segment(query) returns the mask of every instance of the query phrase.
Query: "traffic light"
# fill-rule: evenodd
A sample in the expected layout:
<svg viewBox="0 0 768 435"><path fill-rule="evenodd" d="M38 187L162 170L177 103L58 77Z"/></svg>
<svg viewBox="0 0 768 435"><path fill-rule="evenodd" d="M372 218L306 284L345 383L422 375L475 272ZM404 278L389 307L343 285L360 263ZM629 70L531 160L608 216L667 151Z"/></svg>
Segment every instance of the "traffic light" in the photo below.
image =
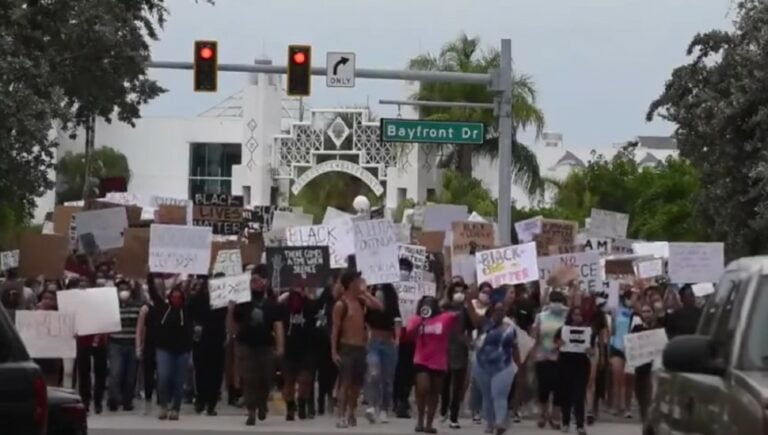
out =
<svg viewBox="0 0 768 435"><path fill-rule="evenodd" d="M287 94L290 96L309 96L311 88L311 46L299 45L290 45L288 50L287 77Z"/></svg>
<svg viewBox="0 0 768 435"><path fill-rule="evenodd" d="M217 92L217 87L218 59L217 41L195 41L194 48L194 91L199 92Z"/></svg>

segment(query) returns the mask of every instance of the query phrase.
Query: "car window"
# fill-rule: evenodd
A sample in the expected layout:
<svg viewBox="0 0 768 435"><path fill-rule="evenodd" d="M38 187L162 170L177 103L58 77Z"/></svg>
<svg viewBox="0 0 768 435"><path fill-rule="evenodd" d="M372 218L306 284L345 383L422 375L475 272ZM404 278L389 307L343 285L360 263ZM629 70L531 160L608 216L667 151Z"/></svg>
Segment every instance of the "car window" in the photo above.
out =
<svg viewBox="0 0 768 435"><path fill-rule="evenodd" d="M755 370L768 371L768 314L768 275L763 275L759 278L753 304L750 309L747 326L745 330L744 340L742 342L742 357L740 360L740 366L745 370Z"/></svg>
<svg viewBox="0 0 768 435"><path fill-rule="evenodd" d="M733 338L735 334L741 314L741 310L749 283L748 276L745 279L733 282L728 291L718 292L715 298L715 302L718 306L719 315L717 315L712 336L714 341L718 358L728 361L731 355Z"/></svg>
<svg viewBox="0 0 768 435"><path fill-rule="evenodd" d="M10 362L28 360L29 357L14 327L13 319L4 308L0 305L0 364Z"/></svg>
<svg viewBox="0 0 768 435"><path fill-rule="evenodd" d="M716 288L716 292L714 297L709 298L703 310L700 326L699 330L701 334L710 336L714 335L718 315L722 308L724 302L732 292L733 288L738 284L740 277L738 273L730 272L723 276Z"/></svg>

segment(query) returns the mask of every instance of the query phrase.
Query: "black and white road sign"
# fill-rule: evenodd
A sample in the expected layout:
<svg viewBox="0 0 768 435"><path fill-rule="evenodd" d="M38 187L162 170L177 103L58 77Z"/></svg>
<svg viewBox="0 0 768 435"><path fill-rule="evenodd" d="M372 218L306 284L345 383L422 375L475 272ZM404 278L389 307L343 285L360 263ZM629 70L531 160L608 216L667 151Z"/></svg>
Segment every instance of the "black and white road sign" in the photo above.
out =
<svg viewBox="0 0 768 435"><path fill-rule="evenodd" d="M355 85L355 53L347 52L328 52L327 57L326 66L327 70L326 75L327 87L338 87L353 88Z"/></svg>

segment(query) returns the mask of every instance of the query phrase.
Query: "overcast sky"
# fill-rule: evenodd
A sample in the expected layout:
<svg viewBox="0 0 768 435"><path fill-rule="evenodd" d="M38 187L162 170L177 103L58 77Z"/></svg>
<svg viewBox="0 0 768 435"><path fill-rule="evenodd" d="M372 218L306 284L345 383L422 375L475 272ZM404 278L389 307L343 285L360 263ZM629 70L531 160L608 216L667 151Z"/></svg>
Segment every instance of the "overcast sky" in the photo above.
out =
<svg viewBox="0 0 768 435"><path fill-rule="evenodd" d="M512 38L514 69L533 76L547 121L547 130L564 134L565 143L574 146L601 147L639 135L670 134L673 127L662 122L645 123L644 116L650 102L660 93L673 68L685 61L685 50L694 34L716 28L729 28L734 17L730 0L217 0L215 6L188 0L169 0L171 14L161 40L153 45L153 59L191 61L194 39L218 39L220 63L251 63L254 58L271 58L275 64L285 64L288 44L305 43L313 46L314 65L324 65L326 51L355 51L359 68L404 68L410 58L426 51L437 52L445 42L464 32L472 36L479 35L486 44L498 45L501 38ZM245 85L246 79L243 74L221 73L219 92L214 95L192 93L192 77L189 71L154 70L151 75L171 91L146 106L144 116L195 116ZM355 89L327 89L324 77L315 77L309 105L315 108L370 104L378 115L394 115L396 108L377 105L380 98L405 98L402 82L358 79Z"/></svg>

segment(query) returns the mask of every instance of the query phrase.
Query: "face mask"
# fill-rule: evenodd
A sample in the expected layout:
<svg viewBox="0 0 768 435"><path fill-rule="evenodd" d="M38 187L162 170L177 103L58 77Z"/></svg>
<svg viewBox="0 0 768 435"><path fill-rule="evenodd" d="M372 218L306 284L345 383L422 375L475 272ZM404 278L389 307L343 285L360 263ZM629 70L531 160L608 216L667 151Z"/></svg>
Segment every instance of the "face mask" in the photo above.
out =
<svg viewBox="0 0 768 435"><path fill-rule="evenodd" d="M482 293L478 296L478 300L483 304L488 304L490 301L490 296L486 293Z"/></svg>
<svg viewBox="0 0 768 435"><path fill-rule="evenodd" d="M130 291L126 290L123 290L119 292L119 297L121 301L127 301L130 297Z"/></svg>
<svg viewBox="0 0 768 435"><path fill-rule="evenodd" d="M455 293L452 299L454 303L463 303L465 299L465 297L464 293Z"/></svg>

